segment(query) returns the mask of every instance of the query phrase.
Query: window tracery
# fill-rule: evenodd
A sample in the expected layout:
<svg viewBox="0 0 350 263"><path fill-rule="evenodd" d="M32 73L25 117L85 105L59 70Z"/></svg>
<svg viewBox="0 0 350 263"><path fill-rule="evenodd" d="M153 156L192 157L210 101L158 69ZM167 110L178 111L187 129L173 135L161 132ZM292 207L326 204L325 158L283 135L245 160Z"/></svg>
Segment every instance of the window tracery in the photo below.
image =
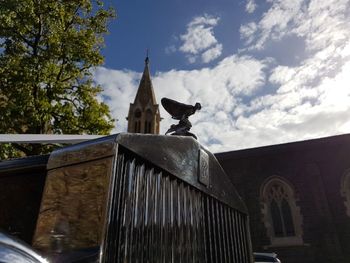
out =
<svg viewBox="0 0 350 263"><path fill-rule="evenodd" d="M296 204L294 191L292 186L282 178L278 177L272 177L262 186L261 197L263 205L262 211L264 216L264 223L267 229L267 233L270 238L272 246L281 246L302 244L302 233L301 222L302 220L299 207Z"/></svg>

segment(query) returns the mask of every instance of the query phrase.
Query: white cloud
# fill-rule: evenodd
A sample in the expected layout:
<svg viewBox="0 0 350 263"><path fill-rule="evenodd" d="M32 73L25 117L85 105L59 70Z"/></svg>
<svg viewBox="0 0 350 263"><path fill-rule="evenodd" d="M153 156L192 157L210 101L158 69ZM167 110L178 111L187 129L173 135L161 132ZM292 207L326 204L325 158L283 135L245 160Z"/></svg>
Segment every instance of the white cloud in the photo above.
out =
<svg viewBox="0 0 350 263"><path fill-rule="evenodd" d="M261 50L268 44L273 43L277 44L282 39L288 36L296 36L304 40L306 52L305 58L293 66L275 64L271 69L268 78L269 84L264 86L268 88L267 94L239 103L233 112L238 117L231 131L222 133L218 137L221 143L215 143L215 150L231 150L235 148L245 148L278 143L314 138L350 132L350 89L348 85L350 81L350 53L349 0L331 1L313 0L309 1L293 0L269 0L270 6L258 21L253 21L241 26L240 31L241 36L245 41L247 48L240 53L243 54L253 49ZM288 43L284 42L288 53ZM292 54L286 53L286 57Z"/></svg>
<svg viewBox="0 0 350 263"><path fill-rule="evenodd" d="M179 50L185 53L197 54L202 51L217 43L217 41L213 33L213 28L216 24L218 19L215 20L215 23L212 22L213 18L207 17L196 17L193 21L189 23L186 34L180 36L180 38L183 42L182 46L180 46Z"/></svg>
<svg viewBox="0 0 350 263"><path fill-rule="evenodd" d="M201 57L203 63L207 63L217 58L221 55L222 51L222 45L218 43L218 42L214 35L213 29L219 23L219 18L211 16L204 14L206 15L195 17L187 26L187 32L179 37L182 42L181 46L179 47L179 51L183 52L187 57L190 63L194 63L198 57Z"/></svg>
<svg viewBox="0 0 350 263"><path fill-rule="evenodd" d="M256 5L255 0L247 0L246 9L246 10L248 13L252 13L256 10L257 6L257 3Z"/></svg>
<svg viewBox="0 0 350 263"><path fill-rule="evenodd" d="M254 39L254 35L258 28L255 22L251 22L240 26L240 34L242 39L245 39L246 43L246 44L250 44Z"/></svg>
<svg viewBox="0 0 350 263"><path fill-rule="evenodd" d="M104 102L108 104L111 111L113 117L117 120L115 128L113 132L122 131L126 131L127 126L126 118L128 114L129 104L133 102L136 92L138 85L137 81L141 78L141 73L137 73L132 71L124 70L111 70L103 67L99 67L93 72L93 76L96 83L100 84L103 88L102 98Z"/></svg>
<svg viewBox="0 0 350 263"><path fill-rule="evenodd" d="M260 61L248 56L232 56L226 58L218 63L216 67L212 68L204 68L200 70L191 70L187 71L181 70L173 70L166 72L158 72L152 79L158 103L162 97L168 97L185 103L192 104L198 101L202 104L203 110L193 117L193 121L195 124L194 132L200 135L201 139L209 145L211 137L201 130L202 122L210 122L216 118L231 124L230 116L230 112L234 110L238 97L248 97L261 87L265 81L265 75L263 71L269 61ZM104 100L110 107L114 118L120 119L114 132L126 131L127 123L125 119L128 113L129 103L133 101L141 74L137 72L113 70L99 67L94 74L94 80L104 88ZM161 114L164 119L161 124L163 134L173 121L168 114L161 107Z"/></svg>
<svg viewBox="0 0 350 263"><path fill-rule="evenodd" d="M350 89L348 85L350 81L349 41L350 33L347 27L349 17L343 16L343 7L335 6L337 13L330 10L329 16L335 15L331 20L337 22L320 24L319 19L320 12L315 13L307 19L299 22L293 26L289 27L290 32L297 32L304 22L312 26L309 32L304 32L303 36L306 40L306 46L309 50L308 57L295 66L276 65L271 71L269 81L276 86L275 90L266 95L258 97L239 107L241 114L236 123L237 127L246 136L251 136L252 140L234 140L235 146L240 148L302 140L350 132ZM311 0L308 10L316 8ZM274 37L270 36L265 41L274 41ZM316 5L318 9L322 10L322 5ZM328 8L332 7L327 4Z"/></svg>
<svg viewBox="0 0 350 263"><path fill-rule="evenodd" d="M201 56L202 60L203 63L207 63L217 58L221 55L222 51L222 46L221 44L217 44L217 45L211 48L210 48L203 53L202 54Z"/></svg>
<svg viewBox="0 0 350 263"><path fill-rule="evenodd" d="M322 1L318 0L303 1L299 0L268 0L269 7L260 19L241 26L240 32L248 47L237 55L231 55L222 59L213 67L194 70L173 70L158 73L152 78L158 102L163 97L169 97L185 103L193 104L198 101L202 103L203 109L190 118L193 124L192 130L198 137L200 142L207 146L213 151L223 151L302 140L350 132L350 30L349 1L341 0ZM105 100L111 107L115 118L123 119L127 114L129 104L134 98L141 73L126 71L116 71L100 68L95 79L105 87L105 95L111 100ZM197 41L188 42L185 50L189 60L193 62L201 59L204 63L213 57L221 55L221 51L214 52L215 48L220 49L220 43L213 41L214 37L212 28L218 24L218 19L210 16L196 17L188 26L188 28L203 26L199 31L206 28L205 32L213 37L201 42ZM278 58L273 51L268 54L273 58L264 58L263 50L266 45L272 43L278 44L280 40L288 36L296 36L305 42L305 56L292 66L285 64L278 64ZM161 124L162 134L173 122L169 115L161 108L163 120ZM253 49L260 53L261 60L248 55ZM289 43L285 43L286 56L290 56ZM120 123L119 130L127 125L124 119L124 124Z"/></svg>
<svg viewBox="0 0 350 263"><path fill-rule="evenodd" d="M188 24L188 28L194 27L199 25L216 26L219 20L219 18L211 16L207 14L202 15L204 16L200 16L194 17L192 21Z"/></svg>
<svg viewBox="0 0 350 263"><path fill-rule="evenodd" d="M167 54L170 54L176 52L177 49L176 49L175 45L169 45L171 46L167 46L165 49L165 53Z"/></svg>
<svg viewBox="0 0 350 263"><path fill-rule="evenodd" d="M316 50L327 46L330 42L343 41L348 34L349 23L348 19L343 19L348 16L349 0L309 0L268 0L267 2L271 4L270 8L263 14L259 22L253 28L251 23L241 25L241 37L246 40L249 49L263 49L267 41L273 40L277 41L287 36L294 35L305 38L306 44L306 48L310 50Z"/></svg>

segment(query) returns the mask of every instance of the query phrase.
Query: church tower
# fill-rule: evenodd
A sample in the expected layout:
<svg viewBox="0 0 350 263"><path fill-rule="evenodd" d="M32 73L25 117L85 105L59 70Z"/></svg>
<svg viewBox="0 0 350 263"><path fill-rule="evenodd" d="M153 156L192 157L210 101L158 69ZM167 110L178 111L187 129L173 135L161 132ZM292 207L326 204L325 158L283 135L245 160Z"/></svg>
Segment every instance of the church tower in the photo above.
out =
<svg viewBox="0 0 350 263"><path fill-rule="evenodd" d="M127 118L128 122L128 132L133 133L142 133L159 134L160 124L161 116L160 118L159 106L156 101L152 83L151 80L149 66L149 60L148 55L145 60L145 67L143 73L137 92L134 103L130 103L129 113Z"/></svg>

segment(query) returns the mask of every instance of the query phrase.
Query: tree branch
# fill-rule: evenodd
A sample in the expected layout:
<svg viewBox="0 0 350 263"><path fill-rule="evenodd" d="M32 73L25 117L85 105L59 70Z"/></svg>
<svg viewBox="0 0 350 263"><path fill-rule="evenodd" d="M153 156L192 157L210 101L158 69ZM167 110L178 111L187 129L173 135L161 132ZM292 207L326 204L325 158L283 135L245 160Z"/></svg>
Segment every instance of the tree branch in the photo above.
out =
<svg viewBox="0 0 350 263"><path fill-rule="evenodd" d="M18 150L21 151L27 155L27 156L31 154L31 150L30 150L23 146L17 143L12 143L12 146Z"/></svg>

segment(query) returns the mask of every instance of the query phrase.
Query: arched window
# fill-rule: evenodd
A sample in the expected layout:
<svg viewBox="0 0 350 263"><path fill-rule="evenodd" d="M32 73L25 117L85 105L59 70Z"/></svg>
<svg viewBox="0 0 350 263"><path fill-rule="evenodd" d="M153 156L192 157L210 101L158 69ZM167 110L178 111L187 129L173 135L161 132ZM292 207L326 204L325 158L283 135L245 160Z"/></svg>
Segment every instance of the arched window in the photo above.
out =
<svg viewBox="0 0 350 263"><path fill-rule="evenodd" d="M134 132L136 133L140 133L141 131L141 111L138 109L136 109L134 113Z"/></svg>
<svg viewBox="0 0 350 263"><path fill-rule="evenodd" d="M347 169L342 178L341 187L341 193L344 198L344 204L346 209L346 213L350 218L350 169Z"/></svg>
<svg viewBox="0 0 350 263"><path fill-rule="evenodd" d="M270 178L263 184L261 192L261 199L263 206L262 212L264 217L264 223L267 229L267 233L271 241L271 245L276 246L282 246L302 244L302 230L301 226L302 220L299 207L297 207L296 203L294 190L291 184L284 179L276 176L271 178Z"/></svg>
<svg viewBox="0 0 350 263"><path fill-rule="evenodd" d="M146 112L145 125L145 133L152 133L152 127L153 115L151 110L149 108Z"/></svg>

